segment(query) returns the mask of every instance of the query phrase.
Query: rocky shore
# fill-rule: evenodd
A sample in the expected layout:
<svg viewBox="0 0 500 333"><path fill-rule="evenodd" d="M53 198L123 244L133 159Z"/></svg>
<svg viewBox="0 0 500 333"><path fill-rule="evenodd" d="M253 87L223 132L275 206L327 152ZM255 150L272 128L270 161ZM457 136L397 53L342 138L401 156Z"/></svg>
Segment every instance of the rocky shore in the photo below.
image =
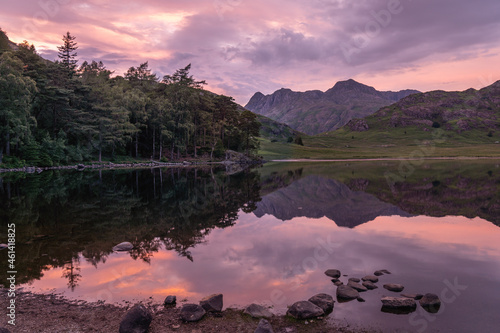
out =
<svg viewBox="0 0 500 333"><path fill-rule="evenodd" d="M122 306L99 303L88 303L84 301L72 301L55 294L36 294L19 291L16 297L16 327L9 325L3 315L0 319L0 333L30 332L53 333L69 332L74 333L92 333L145 332L139 328L148 326L148 333L178 332L183 333L223 333L227 332L244 333L260 333L271 332L298 333L315 332L332 333L336 332L353 333L380 332L376 330L367 330L353 329L342 324L333 324L325 320L325 316L315 319L299 320L289 316L282 316L272 315L268 308L251 306L244 309L235 309L229 308L219 312L208 311L200 305L205 312L202 319L198 321L186 321L186 313L190 307L199 310L198 306L185 304L181 306L174 304L156 304L152 301L134 305ZM5 308L7 304L6 289L0 288L0 307ZM130 331L131 327L138 330Z"/></svg>
<svg viewBox="0 0 500 333"><path fill-rule="evenodd" d="M89 170L129 169L161 168L198 167L213 166L217 165L226 167L230 173L236 170L242 171L240 170L250 165L263 163L261 159L251 158L241 153L233 151L226 151L226 160L220 161L198 160L194 160L178 162L163 162L153 161L133 163L92 162L80 163L75 165L63 166L42 167L34 166L27 166L19 168L12 168L8 169L4 168L0 168L0 173L14 172L35 173L40 173L44 171L55 170L79 170L77 171Z"/></svg>

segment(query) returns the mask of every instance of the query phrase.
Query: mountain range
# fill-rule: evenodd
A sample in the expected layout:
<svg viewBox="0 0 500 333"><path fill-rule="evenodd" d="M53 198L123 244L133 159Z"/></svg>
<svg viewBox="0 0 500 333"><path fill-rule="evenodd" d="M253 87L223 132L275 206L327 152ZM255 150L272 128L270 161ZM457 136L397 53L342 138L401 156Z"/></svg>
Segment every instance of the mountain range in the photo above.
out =
<svg viewBox="0 0 500 333"><path fill-rule="evenodd" d="M264 95L257 91L244 108L285 124L296 130L308 134L313 135L334 130L346 125L352 119L365 117L372 114L381 108L392 104L409 95L420 92L416 90L404 90L397 92L386 92L378 91L374 88L351 80L337 82L333 87L325 92L317 90L298 92L283 88L270 95Z"/></svg>

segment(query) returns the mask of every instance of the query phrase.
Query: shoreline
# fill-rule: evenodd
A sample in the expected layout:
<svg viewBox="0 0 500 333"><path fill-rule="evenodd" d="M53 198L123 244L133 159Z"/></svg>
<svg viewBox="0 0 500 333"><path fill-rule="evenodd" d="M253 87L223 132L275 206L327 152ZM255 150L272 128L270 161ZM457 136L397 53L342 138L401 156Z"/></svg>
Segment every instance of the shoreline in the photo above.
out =
<svg viewBox="0 0 500 333"><path fill-rule="evenodd" d="M353 162L376 161L407 161L424 160L422 161L429 160L500 160L500 157L465 157L437 157L415 158L394 158L390 157L384 158L385 157L377 158L364 158L332 159L277 159L269 160L269 162L288 162L292 163L301 162Z"/></svg>
<svg viewBox="0 0 500 333"><path fill-rule="evenodd" d="M8 169L0 168L0 174L21 172L31 174L40 173L44 171L63 170L74 170L78 171L91 170L111 170L144 169L167 168L190 168L216 166L222 166L227 167L238 165L244 167L260 163L262 162L255 163L226 160L224 161L211 162L205 161L161 162L154 162L156 161L137 163L114 163L110 162L86 164L81 164L65 166L42 167L28 166L20 168L12 168Z"/></svg>
<svg viewBox="0 0 500 333"><path fill-rule="evenodd" d="M4 315L0 321L0 328L6 328L13 332L43 332L47 333L64 332L86 332L113 333L117 332L121 322L127 311L137 304L141 304L151 311L153 318L148 333L176 332L185 333L199 332L208 333L231 332L246 332L253 333L261 320L242 313L244 309L227 308L217 315L206 315L201 321L188 323L181 320L180 313L180 304L174 307L170 307L150 301L132 303L122 306L100 302L91 303L80 300L70 300L56 294L40 294L29 292L18 291L16 298L16 326L9 325ZM300 333L313 332L336 333L358 333L381 332L375 329L355 328L345 323L333 322L326 317L310 320L297 320L285 315L275 315L268 319L275 332L285 332ZM0 305L4 309L7 305L6 289L0 286Z"/></svg>

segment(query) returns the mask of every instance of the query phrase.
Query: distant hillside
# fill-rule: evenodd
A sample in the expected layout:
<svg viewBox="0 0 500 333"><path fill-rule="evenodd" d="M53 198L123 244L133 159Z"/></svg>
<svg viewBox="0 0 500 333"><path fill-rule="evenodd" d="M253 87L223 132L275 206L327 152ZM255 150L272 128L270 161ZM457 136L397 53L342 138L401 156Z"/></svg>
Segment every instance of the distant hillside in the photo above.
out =
<svg viewBox="0 0 500 333"><path fill-rule="evenodd" d="M271 94L266 96L259 92L254 95L245 107L249 110L286 124L299 131L313 135L337 129L348 123L351 119L364 117L372 114L380 108L394 103L402 98L414 93L419 93L415 90L406 90L398 92L382 92L352 80L337 82L334 87L324 92L317 90L302 92L295 92L289 89L281 89Z"/></svg>
<svg viewBox="0 0 500 333"><path fill-rule="evenodd" d="M411 95L392 105L381 109L374 114L363 119L356 119L349 122L344 128L349 131L362 132L373 130L384 130L399 128L414 128L426 132L430 131L434 128L439 128L460 134L472 130L479 130L491 136L500 129L500 80L491 85L480 90L471 89L461 92L432 91L432 92Z"/></svg>

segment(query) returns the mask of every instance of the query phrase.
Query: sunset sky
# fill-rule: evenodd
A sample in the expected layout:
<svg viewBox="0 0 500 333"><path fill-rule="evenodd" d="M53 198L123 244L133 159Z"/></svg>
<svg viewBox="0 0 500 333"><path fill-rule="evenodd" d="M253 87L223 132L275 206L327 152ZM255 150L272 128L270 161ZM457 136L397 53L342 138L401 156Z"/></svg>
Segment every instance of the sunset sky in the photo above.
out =
<svg viewBox="0 0 500 333"><path fill-rule="evenodd" d="M381 90L417 89L422 91L437 90L464 90L471 87L481 88L500 79L500 0L311 0L307 1L289 0L150 0L134 1L112 0L29 0L12 1L0 0L3 5L0 15L0 26L15 43L26 40L34 44L40 54L51 61L57 58L57 48L67 30L77 37L79 60L102 60L107 67L121 76L129 67L148 61L154 72L161 76L192 63L192 74L198 79L208 81L207 89L235 97L236 101L244 105L257 90L267 95L282 87L300 91L316 89L327 90L337 81L351 78Z"/></svg>

